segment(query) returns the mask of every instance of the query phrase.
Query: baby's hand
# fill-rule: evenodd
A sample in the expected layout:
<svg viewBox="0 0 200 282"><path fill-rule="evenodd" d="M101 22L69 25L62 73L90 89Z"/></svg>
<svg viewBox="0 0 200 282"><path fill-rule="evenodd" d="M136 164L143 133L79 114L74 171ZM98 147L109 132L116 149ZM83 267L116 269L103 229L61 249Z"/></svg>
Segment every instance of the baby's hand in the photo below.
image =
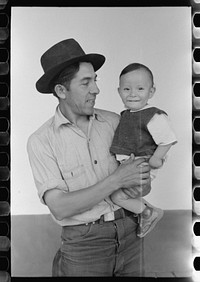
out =
<svg viewBox="0 0 200 282"><path fill-rule="evenodd" d="M154 169L159 168L163 165L163 159L158 158L154 156L153 156L149 159L149 163L150 167Z"/></svg>
<svg viewBox="0 0 200 282"><path fill-rule="evenodd" d="M135 157L133 153L132 153L129 158L123 159L120 160L121 165L123 162L123 164L130 163L133 159L134 161Z"/></svg>

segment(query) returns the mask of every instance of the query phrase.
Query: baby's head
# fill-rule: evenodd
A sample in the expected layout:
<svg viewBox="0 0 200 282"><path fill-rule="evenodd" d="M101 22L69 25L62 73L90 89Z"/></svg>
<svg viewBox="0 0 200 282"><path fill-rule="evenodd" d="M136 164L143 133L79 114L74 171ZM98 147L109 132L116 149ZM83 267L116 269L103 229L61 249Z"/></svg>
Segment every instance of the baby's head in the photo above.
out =
<svg viewBox="0 0 200 282"><path fill-rule="evenodd" d="M142 109L145 105L147 105L149 99L152 98L155 92L155 88L153 79L153 75L150 69L144 65L142 64L136 63L132 63L123 69L120 75L119 80L119 86L118 91L123 102L127 109L128 108L134 110L138 110Z"/></svg>

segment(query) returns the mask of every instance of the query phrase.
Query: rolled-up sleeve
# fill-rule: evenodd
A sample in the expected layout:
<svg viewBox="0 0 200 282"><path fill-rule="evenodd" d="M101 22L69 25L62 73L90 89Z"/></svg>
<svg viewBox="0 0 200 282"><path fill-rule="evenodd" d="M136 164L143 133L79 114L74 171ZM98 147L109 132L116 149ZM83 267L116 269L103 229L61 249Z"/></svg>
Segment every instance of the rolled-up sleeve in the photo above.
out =
<svg viewBox="0 0 200 282"><path fill-rule="evenodd" d="M52 150L47 140L41 140L39 135L33 135L29 137L27 144L27 150L35 184L37 188L39 197L42 203L45 204L43 197L45 192L48 190L56 188L61 190L68 191L67 185L63 178L58 166L57 161L53 154Z"/></svg>

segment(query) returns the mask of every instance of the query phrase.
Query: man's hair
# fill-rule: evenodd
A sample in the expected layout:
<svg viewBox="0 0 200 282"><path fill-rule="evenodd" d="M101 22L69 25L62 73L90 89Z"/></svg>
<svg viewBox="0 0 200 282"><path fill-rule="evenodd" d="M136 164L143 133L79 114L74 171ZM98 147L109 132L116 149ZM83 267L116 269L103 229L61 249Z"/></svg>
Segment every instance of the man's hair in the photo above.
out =
<svg viewBox="0 0 200 282"><path fill-rule="evenodd" d="M58 99L58 97L54 89L57 84L60 84L65 86L67 90L69 90L71 81L79 70L80 66L80 62L79 62L72 64L67 67L63 70L51 81L51 85L50 86L52 90L53 95L57 97Z"/></svg>
<svg viewBox="0 0 200 282"><path fill-rule="evenodd" d="M142 64L138 63L132 63L130 64L123 69L120 74L119 78L123 75L135 70L143 69L147 71L149 74L152 81L152 84L154 84L154 80L153 75L150 69L146 66Z"/></svg>

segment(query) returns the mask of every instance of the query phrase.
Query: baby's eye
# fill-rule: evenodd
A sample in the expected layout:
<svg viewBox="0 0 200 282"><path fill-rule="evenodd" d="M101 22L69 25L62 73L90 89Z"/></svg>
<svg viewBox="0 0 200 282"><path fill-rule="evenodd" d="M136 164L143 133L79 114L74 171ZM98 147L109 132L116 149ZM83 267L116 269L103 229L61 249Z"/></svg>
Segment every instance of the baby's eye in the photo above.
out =
<svg viewBox="0 0 200 282"><path fill-rule="evenodd" d="M140 91L144 89L145 88L140 87L138 88Z"/></svg>
<svg viewBox="0 0 200 282"><path fill-rule="evenodd" d="M124 88L125 91L129 91L129 88Z"/></svg>

